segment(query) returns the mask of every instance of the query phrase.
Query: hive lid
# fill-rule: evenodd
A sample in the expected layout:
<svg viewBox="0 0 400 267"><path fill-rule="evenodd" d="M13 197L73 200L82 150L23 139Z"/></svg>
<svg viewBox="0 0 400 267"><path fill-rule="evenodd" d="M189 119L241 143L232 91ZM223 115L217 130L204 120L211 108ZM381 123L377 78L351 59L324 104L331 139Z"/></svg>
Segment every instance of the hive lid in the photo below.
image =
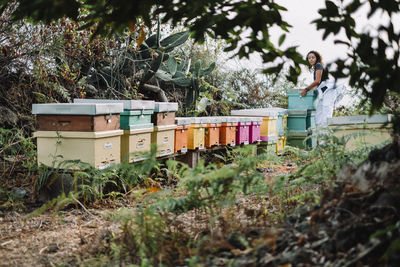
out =
<svg viewBox="0 0 400 267"><path fill-rule="evenodd" d="M102 99L74 99L74 103L122 103L125 110L154 110L155 106L155 102L152 100L122 100Z"/></svg>
<svg viewBox="0 0 400 267"><path fill-rule="evenodd" d="M271 117L287 114L287 110L282 108L260 108L258 109L251 109L233 110L231 111L231 115L236 116L252 116Z"/></svg>
<svg viewBox="0 0 400 267"><path fill-rule="evenodd" d="M328 125L340 125L361 124L382 124L387 123L392 121L392 115L390 114L377 114L370 116L366 115L346 116L337 117L329 118L328 121Z"/></svg>
<svg viewBox="0 0 400 267"><path fill-rule="evenodd" d="M262 117L248 117L248 121L253 122L262 122Z"/></svg>
<svg viewBox="0 0 400 267"><path fill-rule="evenodd" d="M292 89L287 89L287 94L300 94L302 90L303 89L290 88Z"/></svg>
<svg viewBox="0 0 400 267"><path fill-rule="evenodd" d="M203 124L208 123L204 121L208 121L203 118L205 117L192 117L192 123L197 124Z"/></svg>
<svg viewBox="0 0 400 267"><path fill-rule="evenodd" d="M216 116L207 117L210 119L210 122L208 123L215 124L219 124L223 122L223 117Z"/></svg>
<svg viewBox="0 0 400 267"><path fill-rule="evenodd" d="M175 117L175 121L177 125L188 125L192 123L192 117Z"/></svg>
<svg viewBox="0 0 400 267"><path fill-rule="evenodd" d="M94 115L111 114L120 113L123 111L123 107L122 103L51 103L47 104L32 104L32 114L37 114L60 115Z"/></svg>
<svg viewBox="0 0 400 267"><path fill-rule="evenodd" d="M155 102L155 112L174 112L178 111L178 103L174 102Z"/></svg>
<svg viewBox="0 0 400 267"><path fill-rule="evenodd" d="M307 109L289 109L288 113L289 117L291 115L302 115L306 116L308 111Z"/></svg>

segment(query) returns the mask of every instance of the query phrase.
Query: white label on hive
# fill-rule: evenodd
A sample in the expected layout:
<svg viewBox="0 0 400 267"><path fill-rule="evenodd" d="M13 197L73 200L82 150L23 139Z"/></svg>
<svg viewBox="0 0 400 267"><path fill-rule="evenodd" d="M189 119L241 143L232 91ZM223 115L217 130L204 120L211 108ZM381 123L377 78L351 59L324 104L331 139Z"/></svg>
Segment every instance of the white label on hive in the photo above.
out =
<svg viewBox="0 0 400 267"><path fill-rule="evenodd" d="M104 148L107 149L113 148L112 147L112 143L108 142L104 144Z"/></svg>
<svg viewBox="0 0 400 267"><path fill-rule="evenodd" d="M163 138L163 142L162 143L164 144L168 144L169 142L169 138L170 137L166 136Z"/></svg>
<svg viewBox="0 0 400 267"><path fill-rule="evenodd" d="M143 148L144 146L144 140L139 140L141 141L138 141L137 145L136 143L136 148Z"/></svg>

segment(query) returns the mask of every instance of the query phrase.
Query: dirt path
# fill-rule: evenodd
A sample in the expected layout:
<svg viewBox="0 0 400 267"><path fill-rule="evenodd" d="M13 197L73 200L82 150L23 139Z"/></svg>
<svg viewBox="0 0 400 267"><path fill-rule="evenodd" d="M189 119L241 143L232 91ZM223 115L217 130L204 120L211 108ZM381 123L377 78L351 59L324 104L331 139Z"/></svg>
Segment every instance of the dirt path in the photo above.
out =
<svg viewBox="0 0 400 267"><path fill-rule="evenodd" d="M124 203L116 203L117 207L113 208L93 208L87 211L80 209L74 209L57 213L51 212L47 212L41 215L25 219L26 214L20 214L14 211L0 213L0 266L52 266L60 264L73 265L78 265L80 262L80 255L88 254L95 254L101 246L101 242L105 242L111 233L119 233L119 222L113 221L110 215L119 207L134 207L135 203L129 203L129 201L124 201ZM260 170L264 173L267 181L272 181L274 176L287 173L293 171L296 167L291 164L285 165L281 166L266 166Z"/></svg>

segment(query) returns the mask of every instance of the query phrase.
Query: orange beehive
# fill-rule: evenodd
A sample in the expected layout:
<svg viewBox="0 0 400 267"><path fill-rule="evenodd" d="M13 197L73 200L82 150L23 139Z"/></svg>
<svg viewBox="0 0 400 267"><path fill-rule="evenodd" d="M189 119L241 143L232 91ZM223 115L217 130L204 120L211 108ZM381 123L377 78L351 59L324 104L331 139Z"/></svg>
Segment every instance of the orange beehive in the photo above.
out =
<svg viewBox="0 0 400 267"><path fill-rule="evenodd" d="M234 117L221 117L222 121L221 120L220 135L220 144L223 145L227 146L225 145L235 146L236 138L236 127L238 124L238 119Z"/></svg>
<svg viewBox="0 0 400 267"><path fill-rule="evenodd" d="M187 152L188 144L188 130L190 126L191 122L191 118L190 118L178 117L180 118L175 118L175 122L177 126L178 125L175 131L175 141L174 152L186 153Z"/></svg>
<svg viewBox="0 0 400 267"><path fill-rule="evenodd" d="M220 133L221 121L220 117L205 117L204 120L206 124L205 131L205 147L209 148L213 146L219 146L220 144Z"/></svg>

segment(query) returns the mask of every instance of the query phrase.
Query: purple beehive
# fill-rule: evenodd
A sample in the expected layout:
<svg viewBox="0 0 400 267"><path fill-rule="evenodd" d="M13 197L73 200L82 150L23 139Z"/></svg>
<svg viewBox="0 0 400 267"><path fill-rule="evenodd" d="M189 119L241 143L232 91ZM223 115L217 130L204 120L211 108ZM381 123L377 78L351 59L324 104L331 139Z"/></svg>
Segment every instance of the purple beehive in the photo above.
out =
<svg viewBox="0 0 400 267"><path fill-rule="evenodd" d="M260 129L262 121L262 118L260 117L249 117L250 121L249 138L249 143L254 143L260 141L261 141L260 133Z"/></svg>
<svg viewBox="0 0 400 267"><path fill-rule="evenodd" d="M245 144L249 144L249 137L250 123L246 117L238 117L239 120L236 133L236 145Z"/></svg>

